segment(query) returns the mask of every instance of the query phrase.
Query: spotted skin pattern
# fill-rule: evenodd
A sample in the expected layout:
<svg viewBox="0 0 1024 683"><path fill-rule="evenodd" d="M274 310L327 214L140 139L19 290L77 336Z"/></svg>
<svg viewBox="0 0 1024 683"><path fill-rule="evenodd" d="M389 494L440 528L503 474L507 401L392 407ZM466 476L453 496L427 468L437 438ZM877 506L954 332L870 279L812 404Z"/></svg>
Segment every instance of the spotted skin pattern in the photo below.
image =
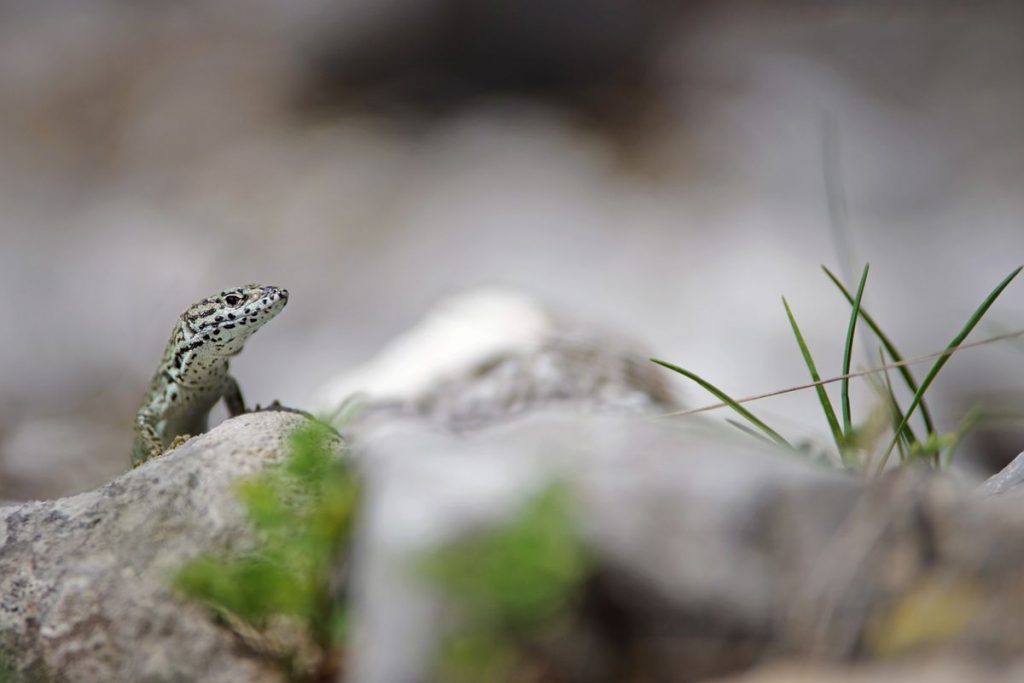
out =
<svg viewBox="0 0 1024 683"><path fill-rule="evenodd" d="M251 284L229 289L195 303L180 316L166 347L162 360L151 382L150 388L137 413L135 423L136 436L131 455L132 467L162 453L178 440L205 431L209 411L219 400L224 399L229 415L234 416L245 412L245 406L238 384L228 372L230 357L238 354L249 337L284 308L288 299L288 290L276 287Z"/></svg>

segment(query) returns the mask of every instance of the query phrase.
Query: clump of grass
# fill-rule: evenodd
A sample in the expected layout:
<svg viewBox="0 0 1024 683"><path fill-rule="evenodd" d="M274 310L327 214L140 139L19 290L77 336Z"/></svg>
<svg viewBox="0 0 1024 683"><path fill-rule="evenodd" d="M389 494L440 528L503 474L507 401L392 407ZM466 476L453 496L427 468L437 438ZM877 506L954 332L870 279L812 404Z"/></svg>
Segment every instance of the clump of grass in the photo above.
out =
<svg viewBox="0 0 1024 683"><path fill-rule="evenodd" d="M809 349L788 303L783 297L783 304L795 339L809 373L836 449L838 460L846 467L870 470L873 464L876 475L884 470L894 449L898 452L901 463L923 458L937 467L949 465L962 438L977 422L982 414L976 409L970 411L952 432L938 432L924 397L940 371L1005 289L1024 267L1018 267L1002 280L985 298L934 362L923 380L918 383L904 358L876 321L861 305L869 270L865 264L855 295L851 294L833 273L823 267L825 273L850 304L851 310L844 347L840 390L841 424ZM889 420L880 421L872 413L859 426L853 423L849 391L850 367L855 334L860 321L865 323L877 339L882 367L895 366L912 397L906 410L899 403L887 370L875 385ZM741 426L743 432L761 435L782 446L792 448L789 442L731 396L695 373L663 360L651 360L690 379L714 395L753 427ZM911 419L916 413L920 415L924 430L923 438L918 437L911 425ZM892 435L883 449L876 448L880 434L887 427Z"/></svg>
<svg viewBox="0 0 1024 683"><path fill-rule="evenodd" d="M459 610L459 627L445 637L438 661L438 679L458 683L484 683L519 680L536 664L527 653L528 649L535 654L537 644L556 637L565 631L577 602L582 584L589 571L589 561L578 536L570 509L568 494L562 486L552 485L532 499L515 517L484 533L430 552L416 563L421 574L447 594Z"/></svg>
<svg viewBox="0 0 1024 683"><path fill-rule="evenodd" d="M340 555L350 542L360 496L356 475L347 461L337 458L331 445L336 437L328 425L312 421L291 435L289 453L284 462L239 485L239 493L259 540L251 551L228 557L201 555L182 567L173 581L179 590L208 604L226 617L259 631L275 618L286 618L304 630L324 654L322 668L333 670L345 631L346 613L332 590L333 577ZM281 665L298 678L294 665L285 658Z"/></svg>

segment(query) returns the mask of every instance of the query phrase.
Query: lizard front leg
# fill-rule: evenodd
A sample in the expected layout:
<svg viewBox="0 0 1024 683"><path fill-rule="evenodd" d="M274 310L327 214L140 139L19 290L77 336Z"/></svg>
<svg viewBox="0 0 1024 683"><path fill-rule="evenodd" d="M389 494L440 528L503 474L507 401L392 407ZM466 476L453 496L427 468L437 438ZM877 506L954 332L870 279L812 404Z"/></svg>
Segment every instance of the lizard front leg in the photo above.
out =
<svg viewBox="0 0 1024 683"><path fill-rule="evenodd" d="M131 464L134 469L149 459L163 453L163 447L161 439L156 429L154 417L145 411L140 411L136 418L135 430L136 436L131 455Z"/></svg>
<svg viewBox="0 0 1024 683"><path fill-rule="evenodd" d="M244 400L237 381L231 376L227 375L225 379L225 388L223 393L223 397L229 416L234 417L243 414L247 412L245 407Z"/></svg>

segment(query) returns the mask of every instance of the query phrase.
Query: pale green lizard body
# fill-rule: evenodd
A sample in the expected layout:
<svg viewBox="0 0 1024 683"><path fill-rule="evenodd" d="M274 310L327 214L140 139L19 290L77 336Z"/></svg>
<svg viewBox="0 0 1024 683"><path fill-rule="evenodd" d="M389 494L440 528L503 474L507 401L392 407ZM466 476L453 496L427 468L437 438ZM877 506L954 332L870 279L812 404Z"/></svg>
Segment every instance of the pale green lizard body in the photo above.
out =
<svg viewBox="0 0 1024 683"><path fill-rule="evenodd" d="M226 290L195 303L179 317L147 393L136 415L135 426L136 435L131 456L132 465L136 466L162 453L178 438L204 432L210 409L223 398L231 417L245 412L244 402L237 383L228 372L230 357L239 354L249 336L283 309L288 299L288 291L280 288L252 284Z"/></svg>

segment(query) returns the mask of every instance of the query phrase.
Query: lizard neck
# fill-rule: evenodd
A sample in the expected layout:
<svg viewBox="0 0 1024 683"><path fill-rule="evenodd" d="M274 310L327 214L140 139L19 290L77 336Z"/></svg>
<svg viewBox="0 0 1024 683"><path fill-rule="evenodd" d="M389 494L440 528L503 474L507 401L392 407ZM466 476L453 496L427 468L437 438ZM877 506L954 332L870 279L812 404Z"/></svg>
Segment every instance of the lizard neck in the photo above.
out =
<svg viewBox="0 0 1024 683"><path fill-rule="evenodd" d="M163 374L168 381L184 386L197 388L219 386L228 372L229 362L227 358L217 355L197 353L198 345L188 343L183 326L185 322L179 321L167 345L162 366Z"/></svg>

